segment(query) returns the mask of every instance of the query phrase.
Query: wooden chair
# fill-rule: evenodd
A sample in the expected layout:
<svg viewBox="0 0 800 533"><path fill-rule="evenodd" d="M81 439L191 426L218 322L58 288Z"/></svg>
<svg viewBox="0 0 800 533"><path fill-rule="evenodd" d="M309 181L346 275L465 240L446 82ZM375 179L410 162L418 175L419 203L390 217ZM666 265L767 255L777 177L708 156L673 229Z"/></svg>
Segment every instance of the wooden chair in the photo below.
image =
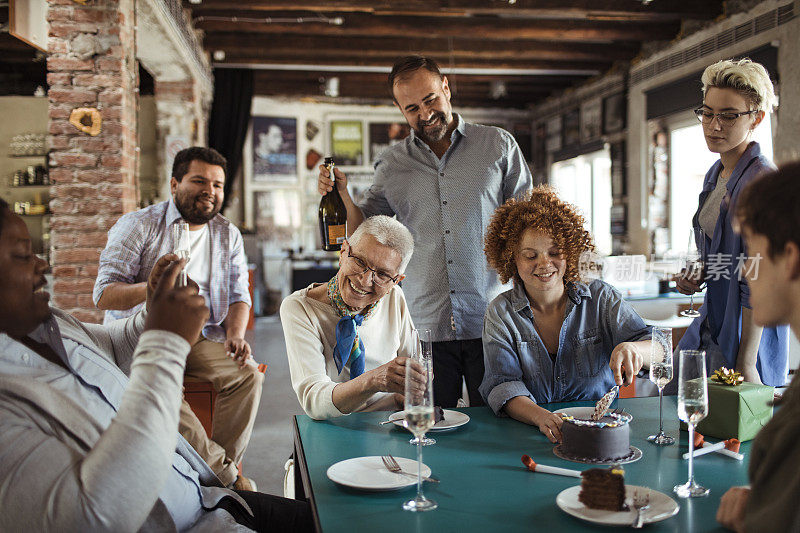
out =
<svg viewBox="0 0 800 533"><path fill-rule="evenodd" d="M184 397L200 421L210 439L212 431L213 414L217 393L211 382L187 377L184 380ZM259 372L265 373L268 365L262 363L258 365Z"/></svg>

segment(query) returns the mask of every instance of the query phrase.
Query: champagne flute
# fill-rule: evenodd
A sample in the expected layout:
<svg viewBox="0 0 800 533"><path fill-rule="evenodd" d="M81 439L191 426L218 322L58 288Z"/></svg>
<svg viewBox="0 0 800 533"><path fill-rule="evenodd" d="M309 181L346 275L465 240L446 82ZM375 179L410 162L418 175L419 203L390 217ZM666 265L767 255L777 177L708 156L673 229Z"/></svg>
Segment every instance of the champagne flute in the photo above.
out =
<svg viewBox="0 0 800 533"><path fill-rule="evenodd" d="M688 279L702 281L704 267L703 256L703 245L705 241L705 236L702 230L694 228L690 230L689 245L687 251L684 277ZM693 300L694 292L690 296L690 308L679 313L681 316L694 318L700 316L700 312L693 308Z"/></svg>
<svg viewBox="0 0 800 533"><path fill-rule="evenodd" d="M675 443L675 439L671 436L665 434L663 430L663 415L662 411L663 397L663 389L673 378L672 335L672 328L653 327L652 332L650 362L649 378L659 389L659 433L648 437L648 441L656 445L671 445Z"/></svg>
<svg viewBox="0 0 800 533"><path fill-rule="evenodd" d="M179 259L185 259L188 264L190 257L190 243L189 226L186 221L181 220L172 225L173 249L173 253L177 255ZM177 287L182 287L188 284L186 269L184 264L184 267L180 273L177 282Z"/></svg>
<svg viewBox="0 0 800 533"><path fill-rule="evenodd" d="M675 486L673 490L680 498L687 498L705 496L709 494L709 489L703 487L695 482L693 470L694 426L708 415L708 405L706 375L706 353L702 350L681 350L678 387L678 415L680 419L687 423L689 444L688 471L688 481L684 484ZM698 368L700 377L695 380L690 369Z"/></svg>
<svg viewBox="0 0 800 533"><path fill-rule="evenodd" d="M404 426L416 436L421 437L434 423L434 413L432 367L432 362L424 359L418 355L411 357L406 361ZM403 509L416 512L437 509L438 503L425 497L422 492L422 448L421 440L417 444L417 456L418 468L417 491L416 497L403 503Z"/></svg>
<svg viewBox="0 0 800 533"><path fill-rule="evenodd" d="M412 337L417 354L423 359L430 362L431 381L433 378L433 370L432 335L430 329L421 329L412 331ZM427 436L423 433L421 437L414 437L408 442L413 445L421 444L422 446L426 446L436 444L436 440Z"/></svg>

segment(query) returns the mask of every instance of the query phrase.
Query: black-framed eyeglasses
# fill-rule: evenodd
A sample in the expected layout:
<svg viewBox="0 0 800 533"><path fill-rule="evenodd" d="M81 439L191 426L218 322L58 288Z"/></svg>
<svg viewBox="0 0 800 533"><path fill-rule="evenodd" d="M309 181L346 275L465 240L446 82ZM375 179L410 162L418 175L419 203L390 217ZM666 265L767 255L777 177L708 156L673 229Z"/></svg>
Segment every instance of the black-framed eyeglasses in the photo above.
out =
<svg viewBox="0 0 800 533"><path fill-rule="evenodd" d="M389 274L387 272L369 267L365 261L359 257L351 253L349 249L345 251L349 259L351 259L356 268L358 275L362 274L370 270L373 274L373 279L376 284L380 286L385 286L398 281L400 274L393 277Z"/></svg>
<svg viewBox="0 0 800 533"><path fill-rule="evenodd" d="M757 112L757 110L753 110L741 112L732 112L714 113L702 107L692 110L702 124L710 124L716 116L721 126L731 126L739 117L752 114Z"/></svg>

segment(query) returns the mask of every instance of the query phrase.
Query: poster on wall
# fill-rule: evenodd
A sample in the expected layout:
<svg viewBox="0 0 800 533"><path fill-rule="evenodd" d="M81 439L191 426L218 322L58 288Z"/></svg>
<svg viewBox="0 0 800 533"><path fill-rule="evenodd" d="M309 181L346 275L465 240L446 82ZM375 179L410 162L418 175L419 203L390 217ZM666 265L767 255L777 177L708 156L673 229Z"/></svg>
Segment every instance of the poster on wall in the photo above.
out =
<svg viewBox="0 0 800 533"><path fill-rule="evenodd" d="M603 129L605 134L615 133L625 128L626 100L624 93L619 93L605 98L603 102Z"/></svg>
<svg viewBox="0 0 800 533"><path fill-rule="evenodd" d="M255 116L252 120L253 158L253 181L258 182L271 182L292 183L297 181L297 122L295 118L259 116Z"/></svg>
<svg viewBox="0 0 800 533"><path fill-rule="evenodd" d="M267 191L254 191L254 197L255 223L256 233L268 247L277 248L294 247L300 243L302 220L300 195L296 189L276 189Z"/></svg>
<svg viewBox="0 0 800 533"><path fill-rule="evenodd" d="M580 110L580 139L582 143L587 143L599 139L601 135L602 119L602 101L599 97L583 103Z"/></svg>
<svg viewBox="0 0 800 533"><path fill-rule="evenodd" d="M580 115L578 109L575 109L563 115L563 143L564 147L569 147L578 145L580 142Z"/></svg>
<svg viewBox="0 0 800 533"><path fill-rule="evenodd" d="M331 150L332 156L336 164L340 166L360 166L364 164L363 147L363 125L361 121L343 120L338 121L331 121L330 125L331 143Z"/></svg>
<svg viewBox="0 0 800 533"><path fill-rule="evenodd" d="M410 134L410 127L407 123L395 122L369 123L369 132L370 162L373 163L377 160L378 155L384 150L389 147L400 142Z"/></svg>

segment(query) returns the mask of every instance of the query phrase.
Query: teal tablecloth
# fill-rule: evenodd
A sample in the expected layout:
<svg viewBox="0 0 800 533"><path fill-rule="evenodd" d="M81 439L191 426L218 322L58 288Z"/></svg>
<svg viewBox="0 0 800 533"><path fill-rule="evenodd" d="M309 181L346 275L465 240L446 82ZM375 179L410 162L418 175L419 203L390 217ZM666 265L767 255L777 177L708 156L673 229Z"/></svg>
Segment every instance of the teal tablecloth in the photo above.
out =
<svg viewBox="0 0 800 533"><path fill-rule="evenodd" d="M347 533L373 531L387 532L512 531L610 531L607 527L597 526L569 516L555 505L558 492L580 483L578 479L529 472L521 463L520 457L526 453L540 463L581 470L590 466L558 459L552 452L552 446L537 429L508 418L496 418L487 407L461 409L472 418L468 424L447 432L433 432L438 444L423 448L423 461L441 481L439 485L424 484L425 494L436 500L440 508L427 513L412 513L401 510L401 503L414 495L415 486L391 492L363 492L338 486L326 477L326 468L339 461L354 457L385 454L416 459L416 449L408 443L410 433L391 424L379 425L388 413L359 413L327 421L315 421L306 416L296 416L299 467L307 470L308 487L322 531ZM627 484L646 486L673 496L672 487L687 480L687 463L679 456L688 450L687 432L680 432L680 444L659 448L647 442L645 437L658 431L658 398L619 399L619 406L633 414L631 444L643 450L643 459L625 466ZM721 497L730 486L747 484L747 457L751 443L744 443L741 450L746 457L743 463L715 453L695 459L695 478L712 491L709 497L689 500L676 499L681 507L677 515L664 521L646 526L648 531L722 531L714 518ZM679 435L675 397L664 397L665 431L674 436ZM547 405L549 409L592 404L585 402Z"/></svg>

